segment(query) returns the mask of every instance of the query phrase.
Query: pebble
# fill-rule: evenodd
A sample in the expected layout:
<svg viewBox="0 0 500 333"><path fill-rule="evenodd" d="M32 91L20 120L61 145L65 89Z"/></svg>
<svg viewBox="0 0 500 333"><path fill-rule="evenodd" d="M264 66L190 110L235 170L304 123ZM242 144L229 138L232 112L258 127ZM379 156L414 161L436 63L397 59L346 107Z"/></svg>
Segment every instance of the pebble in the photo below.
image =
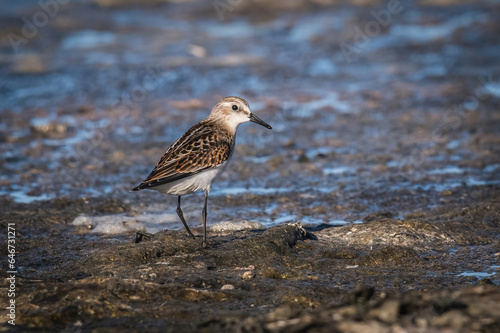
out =
<svg viewBox="0 0 500 333"><path fill-rule="evenodd" d="M234 286L230 284L225 284L227 285L223 285L221 288L221 290L232 290L236 288Z"/></svg>
<svg viewBox="0 0 500 333"><path fill-rule="evenodd" d="M247 280L251 279L255 277L255 273L252 271L247 271L243 273L242 278L242 279Z"/></svg>

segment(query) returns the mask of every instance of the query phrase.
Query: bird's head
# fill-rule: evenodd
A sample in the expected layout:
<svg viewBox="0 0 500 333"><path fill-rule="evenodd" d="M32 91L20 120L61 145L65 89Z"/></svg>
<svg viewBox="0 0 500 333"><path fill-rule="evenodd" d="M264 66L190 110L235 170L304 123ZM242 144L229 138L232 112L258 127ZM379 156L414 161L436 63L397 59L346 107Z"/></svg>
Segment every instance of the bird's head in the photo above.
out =
<svg viewBox="0 0 500 333"><path fill-rule="evenodd" d="M229 96L231 97L226 97L219 101L213 109L209 117L223 122L231 129L235 131L238 126L242 123L250 121L256 123L265 127L269 129L273 128L268 124L259 118L251 112L248 102L242 98L234 96Z"/></svg>

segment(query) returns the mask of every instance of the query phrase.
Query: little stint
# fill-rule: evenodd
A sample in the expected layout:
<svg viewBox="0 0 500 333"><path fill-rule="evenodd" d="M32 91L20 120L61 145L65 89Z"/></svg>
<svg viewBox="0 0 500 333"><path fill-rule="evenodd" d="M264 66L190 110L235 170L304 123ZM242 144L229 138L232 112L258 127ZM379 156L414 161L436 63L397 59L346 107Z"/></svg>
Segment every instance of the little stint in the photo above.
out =
<svg viewBox="0 0 500 333"><path fill-rule="evenodd" d="M162 193L178 196L177 213L189 235L194 238L184 218L181 206L181 196L203 190L205 194L204 207L202 213L204 229L203 247L207 244L207 233L206 228L208 195L212 185L218 175L223 171L230 159L234 149L236 130L241 123L250 121L271 129L273 128L251 112L248 102L240 97L230 96L219 101L208 117L192 127L180 138L171 145L145 180L130 191L138 191L144 189L156 190Z"/></svg>

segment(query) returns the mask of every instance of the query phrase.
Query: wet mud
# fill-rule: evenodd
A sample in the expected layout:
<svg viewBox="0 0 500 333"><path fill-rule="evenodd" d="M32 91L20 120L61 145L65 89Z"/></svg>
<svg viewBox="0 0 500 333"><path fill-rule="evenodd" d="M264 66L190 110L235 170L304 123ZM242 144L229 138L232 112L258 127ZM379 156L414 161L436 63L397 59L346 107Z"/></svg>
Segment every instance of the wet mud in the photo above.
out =
<svg viewBox="0 0 500 333"><path fill-rule="evenodd" d="M361 331L439 331L444 330L493 332L500 326L499 307L500 293L498 225L500 211L489 202L498 202L498 194L487 193L487 203L480 200L464 208L436 209L423 216L399 220L387 217L387 211L372 215L366 223L342 226L289 223L258 230L210 232L208 247L202 248L201 227L192 231L199 235L194 241L182 230L167 230L152 234L141 233L113 236L93 235L69 224L77 213L96 214L104 208L119 211L130 209L118 201L56 201L30 205L20 204L8 207L3 223L15 221L18 226L20 272L17 277L19 316L15 326L18 331L97 331L113 329L164 331L255 331L259 332L326 331L356 332Z"/></svg>
<svg viewBox="0 0 500 333"><path fill-rule="evenodd" d="M355 28L365 29L375 12L388 9L382 1L304 1L242 2L220 15L210 2L100 1L74 1L59 7L56 15L16 51L7 37L0 39L0 227L6 231L10 223L16 228L16 326L7 323L8 283L0 287L0 332L102 332L125 331L158 332L494 332L500 331L500 50L500 9L496 1L401 2L402 11L392 16L389 24L360 45ZM249 100L252 110L273 127L273 132L246 123L239 128L234 159L210 192L208 217L209 235L207 248L202 247L202 196L195 194L183 198L184 215L197 239L188 238L175 212L176 198L152 192L128 193L146 176L170 143L207 114L218 98L237 94ZM32 18L40 9L36 1L6 4L0 16L0 34L23 34L22 16ZM2 244L0 278L8 282L6 251ZM1 232L1 243L7 245L7 232ZM348 54L339 45L354 46Z"/></svg>

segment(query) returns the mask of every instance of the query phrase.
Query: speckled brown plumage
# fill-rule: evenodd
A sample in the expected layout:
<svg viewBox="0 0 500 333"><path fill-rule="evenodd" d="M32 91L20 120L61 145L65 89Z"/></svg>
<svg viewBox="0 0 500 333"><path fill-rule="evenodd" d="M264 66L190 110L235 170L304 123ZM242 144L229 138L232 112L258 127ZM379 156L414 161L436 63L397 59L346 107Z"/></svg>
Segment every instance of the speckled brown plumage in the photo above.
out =
<svg viewBox="0 0 500 333"><path fill-rule="evenodd" d="M230 132L219 126L209 119L205 119L191 128L180 138L171 145L164 154L148 177L138 186L133 189L134 191L164 184L190 176L200 172L206 169L215 167L227 161L231 154L234 143L234 137Z"/></svg>

